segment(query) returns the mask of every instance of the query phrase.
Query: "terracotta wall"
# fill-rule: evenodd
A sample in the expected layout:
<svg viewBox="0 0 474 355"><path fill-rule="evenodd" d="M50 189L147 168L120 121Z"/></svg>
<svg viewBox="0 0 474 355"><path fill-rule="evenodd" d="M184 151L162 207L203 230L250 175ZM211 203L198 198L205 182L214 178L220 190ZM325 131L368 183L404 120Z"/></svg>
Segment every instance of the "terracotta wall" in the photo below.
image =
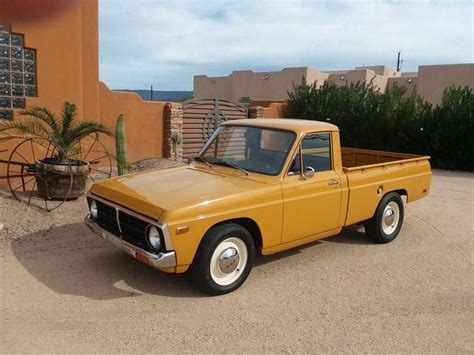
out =
<svg viewBox="0 0 474 355"><path fill-rule="evenodd" d="M97 21L98 13L98 7L97 0L79 1L72 1L66 3L57 11L44 17L36 16L36 13L27 14L21 2L14 2L0 3L0 13L5 13L3 7L9 6L8 10L12 13L21 13L23 17L9 21L6 17L0 20L10 23L12 32L24 34L24 46L36 49L37 97L27 97L25 101L26 107L34 105L46 106L54 112L58 112L65 100L77 104L81 115L86 114L88 118L95 119L98 115L98 62L97 58L98 48L98 25L90 26L90 21ZM7 149L11 151L18 142L0 143L0 150ZM0 163L0 176L6 175L6 165ZM13 116L15 121L23 119L16 109ZM0 159L8 159L9 153L0 153ZM5 186L6 181L0 179L0 188ZM12 8L16 6L20 9Z"/></svg>
<svg viewBox="0 0 474 355"><path fill-rule="evenodd" d="M100 122L113 129L118 115L122 114L125 118L126 133L127 139L128 158L130 162L149 157L163 157L163 122L165 102L149 101L142 100L140 96L134 93L111 91L104 83L100 82L99 87L99 118ZM107 139L107 145L114 151L115 149L113 140Z"/></svg>
<svg viewBox="0 0 474 355"><path fill-rule="evenodd" d="M54 112L59 113L65 100L76 104L79 110L79 117L102 122L113 130L118 114L124 114L126 121L129 162L149 157L161 157L163 152L163 119L165 103L144 101L136 94L110 91L105 84L99 82L98 45L98 0L67 0L69 1L57 0L54 11L47 11L41 6L33 11L30 6L25 8L22 2L0 2L0 21L10 23L12 32L23 34L25 47L36 49L37 77L37 97L27 97L25 103L26 107L34 105L45 106ZM0 159L8 159L10 153L18 141L0 143L0 151L8 148L9 152L0 153ZM104 141L110 152L115 153L114 140L105 136ZM6 175L7 165L0 163L0 176ZM6 180L0 178L0 189L6 188ZM18 110L14 114L14 120L22 120ZM12 17L12 13L22 15ZM54 5L55 1L51 1L49 5ZM33 158L30 154L26 159ZM10 8L15 5L19 8ZM27 13L29 8L31 13Z"/></svg>

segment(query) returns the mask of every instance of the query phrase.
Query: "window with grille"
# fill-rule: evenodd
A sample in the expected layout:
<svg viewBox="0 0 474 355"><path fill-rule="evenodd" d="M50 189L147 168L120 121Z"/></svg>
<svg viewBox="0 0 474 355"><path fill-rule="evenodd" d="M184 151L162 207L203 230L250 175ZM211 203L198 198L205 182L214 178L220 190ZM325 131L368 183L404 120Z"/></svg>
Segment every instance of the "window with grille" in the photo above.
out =
<svg viewBox="0 0 474 355"><path fill-rule="evenodd" d="M0 119L12 119L12 109L25 108L25 97L32 96L37 96L36 63L36 50L24 47L24 38L22 34L11 33L9 26L4 24L0 24Z"/></svg>

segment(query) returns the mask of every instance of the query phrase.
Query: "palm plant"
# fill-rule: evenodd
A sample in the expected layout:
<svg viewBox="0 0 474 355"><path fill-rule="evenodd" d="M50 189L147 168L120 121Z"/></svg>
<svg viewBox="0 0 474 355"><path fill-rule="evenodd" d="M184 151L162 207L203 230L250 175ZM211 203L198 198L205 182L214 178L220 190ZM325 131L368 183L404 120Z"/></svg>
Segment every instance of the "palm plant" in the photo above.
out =
<svg viewBox="0 0 474 355"><path fill-rule="evenodd" d="M78 116L76 105L65 101L62 109L60 120L49 110L45 107L35 106L22 111L20 115L31 117L27 120L21 121L12 121L0 122L0 142L20 138L36 138L43 139L53 144L57 151L56 156L58 162L63 162L71 159L80 144L80 141L86 137L93 134L98 135L102 133L109 136L113 136L113 133L102 124L97 122L85 120L75 123Z"/></svg>

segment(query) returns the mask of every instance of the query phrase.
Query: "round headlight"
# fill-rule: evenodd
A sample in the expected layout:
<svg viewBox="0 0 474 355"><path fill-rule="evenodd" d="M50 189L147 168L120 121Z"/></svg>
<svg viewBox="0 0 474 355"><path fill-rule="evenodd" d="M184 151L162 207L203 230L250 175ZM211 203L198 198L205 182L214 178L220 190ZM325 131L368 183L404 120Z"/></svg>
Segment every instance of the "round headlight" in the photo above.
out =
<svg viewBox="0 0 474 355"><path fill-rule="evenodd" d="M90 207L91 218L96 219L98 215L98 211L96 202L95 200L91 200Z"/></svg>
<svg viewBox="0 0 474 355"><path fill-rule="evenodd" d="M148 243L151 248L155 250L159 250L161 247L161 241L160 234L157 227L152 225L149 225L146 230L146 236Z"/></svg>

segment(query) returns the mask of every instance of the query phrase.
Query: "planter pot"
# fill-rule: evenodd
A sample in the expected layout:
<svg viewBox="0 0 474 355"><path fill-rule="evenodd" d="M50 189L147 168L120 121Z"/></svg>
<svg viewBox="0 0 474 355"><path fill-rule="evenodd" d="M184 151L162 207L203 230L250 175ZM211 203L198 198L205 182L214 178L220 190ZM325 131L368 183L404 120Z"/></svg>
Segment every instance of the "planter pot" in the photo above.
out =
<svg viewBox="0 0 474 355"><path fill-rule="evenodd" d="M55 158L48 158L35 162L36 172L36 181L38 194L43 198L48 199L75 199L84 194L86 185L87 177L89 173L89 164L82 161L76 160L65 163L58 162Z"/></svg>

